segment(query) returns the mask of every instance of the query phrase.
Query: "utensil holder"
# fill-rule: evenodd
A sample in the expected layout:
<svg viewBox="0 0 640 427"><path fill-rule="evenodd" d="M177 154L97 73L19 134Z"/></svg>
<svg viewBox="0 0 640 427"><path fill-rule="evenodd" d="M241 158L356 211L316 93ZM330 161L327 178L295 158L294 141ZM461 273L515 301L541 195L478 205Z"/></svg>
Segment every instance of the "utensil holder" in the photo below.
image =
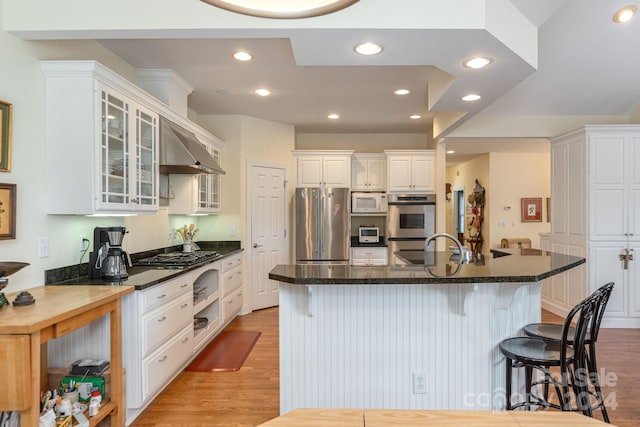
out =
<svg viewBox="0 0 640 427"><path fill-rule="evenodd" d="M193 246L191 241L184 241L183 244L183 252L188 253L193 252Z"/></svg>

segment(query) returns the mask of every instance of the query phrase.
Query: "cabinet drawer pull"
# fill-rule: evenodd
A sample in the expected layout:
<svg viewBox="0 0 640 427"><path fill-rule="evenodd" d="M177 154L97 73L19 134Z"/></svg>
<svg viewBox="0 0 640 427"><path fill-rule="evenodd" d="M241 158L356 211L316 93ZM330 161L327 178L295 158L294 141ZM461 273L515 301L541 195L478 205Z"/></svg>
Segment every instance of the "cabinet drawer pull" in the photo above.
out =
<svg viewBox="0 0 640 427"><path fill-rule="evenodd" d="M158 295L157 298L158 299L162 299L166 297L166 294L160 294L162 295Z"/></svg>
<svg viewBox="0 0 640 427"><path fill-rule="evenodd" d="M188 307L188 304L186 303L182 305L181 304L180 308L184 308Z"/></svg>
<svg viewBox="0 0 640 427"><path fill-rule="evenodd" d="M164 362L167 358L166 354L165 356L162 356L159 360L158 358L158 362Z"/></svg>
<svg viewBox="0 0 640 427"><path fill-rule="evenodd" d="M185 284L180 285L181 288L184 288L189 286L189 285L185 283Z"/></svg>
<svg viewBox="0 0 640 427"><path fill-rule="evenodd" d="M161 322L167 319L167 318L168 317L164 316L160 318L156 321Z"/></svg>
<svg viewBox="0 0 640 427"><path fill-rule="evenodd" d="M190 338L186 337L182 339L181 342L181 343L185 343L189 341L189 339Z"/></svg>

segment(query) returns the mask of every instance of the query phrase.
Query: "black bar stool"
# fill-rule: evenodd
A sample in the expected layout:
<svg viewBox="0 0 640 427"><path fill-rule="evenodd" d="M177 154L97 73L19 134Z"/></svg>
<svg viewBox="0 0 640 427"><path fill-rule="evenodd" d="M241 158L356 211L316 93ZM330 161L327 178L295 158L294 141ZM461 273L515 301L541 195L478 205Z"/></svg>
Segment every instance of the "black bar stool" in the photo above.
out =
<svg viewBox="0 0 640 427"><path fill-rule="evenodd" d="M604 421L610 423L600 386L598 376L598 372L596 360L596 343L600 327L606 307L614 286L614 282L609 282L594 292L600 292L601 298L599 304L598 310L586 335L584 344L588 346L588 353L585 353L589 376L590 381L594 388L597 404L591 409L601 409ZM527 325L522 329L527 336L545 338L560 342L562 334L562 325L546 323L536 323ZM570 337L574 332L571 327L569 334Z"/></svg>
<svg viewBox="0 0 640 427"><path fill-rule="evenodd" d="M506 360L506 410L524 407L530 410L532 406L550 407L566 411L577 410L582 411L584 415L592 416L587 384L584 375L587 371L585 364L585 339L588 329L596 315L602 292L597 291L574 307L569 313L562 326L560 341L536 337L520 337L508 338L499 343L499 347ZM525 400L515 404L511 404L512 374L513 368L525 368ZM549 385L553 385L559 404L551 403L548 398ZM544 387L543 397L533 393L531 387L541 383ZM533 370L542 372L545 376L542 381L533 383ZM560 380L556 379L550 370L554 367L559 368ZM574 400L577 408L571 407ZM576 327L570 327L573 321Z"/></svg>

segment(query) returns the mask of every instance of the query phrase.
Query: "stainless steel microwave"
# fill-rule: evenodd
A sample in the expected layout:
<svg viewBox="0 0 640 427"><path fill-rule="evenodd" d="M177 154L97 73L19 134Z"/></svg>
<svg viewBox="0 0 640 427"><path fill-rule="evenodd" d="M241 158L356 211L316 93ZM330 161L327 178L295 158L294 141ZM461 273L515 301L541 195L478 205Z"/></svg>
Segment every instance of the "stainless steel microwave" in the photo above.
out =
<svg viewBox="0 0 640 427"><path fill-rule="evenodd" d="M388 205L387 200L387 196L385 192L353 192L352 195L351 212L354 214L383 214L387 212Z"/></svg>

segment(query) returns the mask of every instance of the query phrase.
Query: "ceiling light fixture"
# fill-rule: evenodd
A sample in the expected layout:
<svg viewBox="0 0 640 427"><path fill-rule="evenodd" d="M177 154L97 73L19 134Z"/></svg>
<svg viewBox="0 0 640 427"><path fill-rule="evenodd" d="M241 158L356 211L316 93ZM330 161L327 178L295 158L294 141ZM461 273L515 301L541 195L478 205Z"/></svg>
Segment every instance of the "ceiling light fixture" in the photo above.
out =
<svg viewBox="0 0 640 427"><path fill-rule="evenodd" d="M227 10L238 13L256 17L288 19L312 17L332 13L345 8L357 2L359 0L298 0L294 1L286 0L201 0L206 3Z"/></svg>
<svg viewBox="0 0 640 427"><path fill-rule="evenodd" d="M474 101L481 99L481 96L476 94L468 94L470 95L463 96L462 99L464 101L469 101L467 102Z"/></svg>
<svg viewBox="0 0 640 427"><path fill-rule="evenodd" d="M618 10L613 17L614 22L619 23L626 23L634 17L637 12L637 6L633 5L628 5Z"/></svg>
<svg viewBox="0 0 640 427"><path fill-rule="evenodd" d="M238 51L233 54L233 58L239 61L244 62L249 61L253 59L252 55L250 53L243 51Z"/></svg>
<svg viewBox="0 0 640 427"><path fill-rule="evenodd" d="M407 89L399 89L394 92L397 95L406 95L410 93L411 92Z"/></svg>
<svg viewBox="0 0 640 427"><path fill-rule="evenodd" d="M454 154L455 152L455 150L448 150L447 149L446 154Z"/></svg>
<svg viewBox="0 0 640 427"><path fill-rule="evenodd" d="M332 113L327 116L328 118L333 120L341 118L340 117L340 115L336 114L337 113Z"/></svg>
<svg viewBox="0 0 640 427"><path fill-rule="evenodd" d="M473 69L480 69L485 67L489 65L493 62L493 58L483 57L475 57L463 62L463 66Z"/></svg>
<svg viewBox="0 0 640 427"><path fill-rule="evenodd" d="M255 89L254 92L255 93L260 96L264 97L268 96L272 94L272 91L268 89L264 88L258 88L260 89Z"/></svg>
<svg viewBox="0 0 640 427"><path fill-rule="evenodd" d="M410 118L411 119L415 120L423 118L421 117L423 116L416 114L415 115L411 115Z"/></svg>
<svg viewBox="0 0 640 427"><path fill-rule="evenodd" d="M367 42L358 45L354 47L354 50L358 53L362 55L366 55L367 56L379 54L383 49L380 45L371 42Z"/></svg>

